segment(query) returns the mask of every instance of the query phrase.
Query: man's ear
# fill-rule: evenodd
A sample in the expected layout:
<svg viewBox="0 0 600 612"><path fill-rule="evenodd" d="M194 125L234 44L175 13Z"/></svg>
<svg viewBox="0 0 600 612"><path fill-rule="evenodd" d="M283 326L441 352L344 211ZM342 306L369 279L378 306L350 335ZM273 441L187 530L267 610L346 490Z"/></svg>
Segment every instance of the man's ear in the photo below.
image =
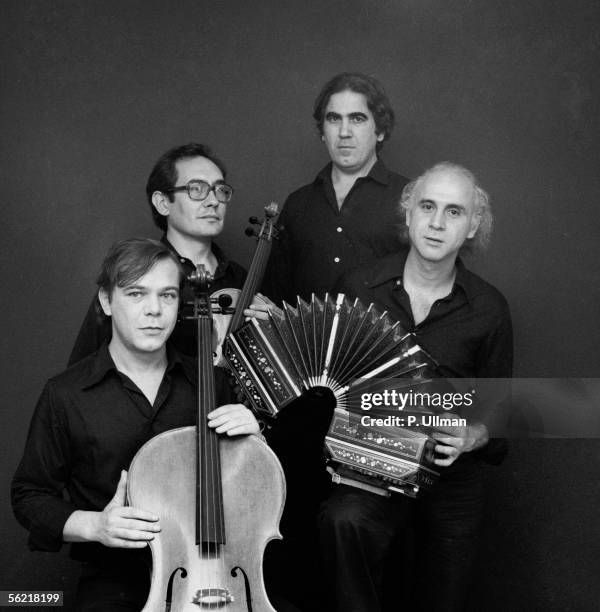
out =
<svg viewBox="0 0 600 612"><path fill-rule="evenodd" d="M405 223L408 228L410 225L410 220L411 212L412 212L410 208L406 208L405 211Z"/></svg>
<svg viewBox="0 0 600 612"><path fill-rule="evenodd" d="M169 202L168 198L164 193L159 191L155 191L152 195L152 203L159 214L163 216L168 216L170 211L169 210Z"/></svg>
<svg viewBox="0 0 600 612"><path fill-rule="evenodd" d="M478 229L481 222L481 214L476 214L472 216L471 221L471 226L469 232L467 236L468 239L472 239L475 235Z"/></svg>
<svg viewBox="0 0 600 612"><path fill-rule="evenodd" d="M381 142L383 141L385 137L385 133L384 132L380 132L382 133L376 134L376 136L377 142Z"/></svg>
<svg viewBox="0 0 600 612"><path fill-rule="evenodd" d="M106 316L111 316L112 314L109 295L103 288L100 288L98 292L98 298L103 311Z"/></svg>

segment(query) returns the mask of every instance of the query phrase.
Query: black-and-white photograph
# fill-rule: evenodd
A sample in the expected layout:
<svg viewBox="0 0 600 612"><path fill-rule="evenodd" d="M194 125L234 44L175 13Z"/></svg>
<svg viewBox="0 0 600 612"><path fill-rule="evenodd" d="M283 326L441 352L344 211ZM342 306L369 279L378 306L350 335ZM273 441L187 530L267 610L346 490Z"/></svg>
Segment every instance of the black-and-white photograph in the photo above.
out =
<svg viewBox="0 0 600 612"><path fill-rule="evenodd" d="M600 210L600 4L595 0L322 0L193 1L3 0L0 43L2 136L0 174L4 190L2 409L0 607L59 607L73 612L222 610L233 612L595 612L599 607L600 393Z"/></svg>

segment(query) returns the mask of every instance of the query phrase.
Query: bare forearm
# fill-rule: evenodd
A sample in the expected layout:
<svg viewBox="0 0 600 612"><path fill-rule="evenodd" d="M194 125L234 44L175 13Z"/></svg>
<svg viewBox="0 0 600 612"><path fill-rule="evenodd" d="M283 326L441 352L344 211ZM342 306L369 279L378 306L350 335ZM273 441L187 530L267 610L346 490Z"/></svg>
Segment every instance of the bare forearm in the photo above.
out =
<svg viewBox="0 0 600 612"><path fill-rule="evenodd" d="M137 508L126 506L126 492L127 472L123 471L114 496L102 511L84 511L78 510L72 513L67 520L63 529L63 537L66 542L86 542L95 541L109 547L124 548L141 548L147 545L161 529L158 516Z"/></svg>
<svg viewBox="0 0 600 612"><path fill-rule="evenodd" d="M100 512L77 510L70 515L63 528L63 540L66 542L84 542L99 541L97 535L97 527L99 523Z"/></svg>

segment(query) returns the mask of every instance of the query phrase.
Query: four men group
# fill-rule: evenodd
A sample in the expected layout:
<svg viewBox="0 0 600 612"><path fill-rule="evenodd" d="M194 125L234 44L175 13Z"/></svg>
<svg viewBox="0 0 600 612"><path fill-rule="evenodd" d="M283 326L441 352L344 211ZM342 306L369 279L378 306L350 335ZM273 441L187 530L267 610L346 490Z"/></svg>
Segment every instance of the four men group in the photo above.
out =
<svg viewBox="0 0 600 612"><path fill-rule="evenodd" d="M216 277L213 288L242 287L245 271L225 256L212 240L222 231L226 208L232 196L223 164L205 147L193 144L170 150L157 161L145 189L155 222L165 233L161 242L137 239L116 244L107 257L98 280L98 291L79 334L71 358L72 367L48 383L35 411L23 458L13 481L13 504L17 518L29 530L32 549L57 550L63 542L73 542L73 555L86 563L79 588L77 610L141 609L149 588L147 543L160 529L160 517L125 505L125 471L140 445L159 432L193 422L195 330L181 310L190 291L182 276L202 263ZM310 184L289 195L278 223L280 235L268 265L261 296L246 314L259 317L282 302L338 290L389 311L435 357L444 376L459 378L509 378L512 367L512 330L507 303L498 291L464 267L458 253L485 245L491 229L490 201L469 170L449 162L436 165L413 182L387 169L378 155L393 129L395 115L380 83L360 73L341 73L326 83L315 102L314 119L331 161ZM482 464L502 457L502 444L491 439L502 417L500 405L490 403L463 427L440 427L435 432L435 461L443 474L430 493L417 500L384 497L345 485L326 485L310 491L310 478L298 478L293 452L303 446L304 434L318 472L322 431L313 431L301 412L328 405L330 398L317 392L300 399L289 411L295 418L267 424L265 435L286 468L289 490L285 536L297 544L273 557L280 570L310 556L326 588L312 592L298 581L271 585L274 592L304 609L373 612L384 609L386 567L403 568L393 547L415 523L420 543L413 572L418 602L423 610L461 610L465 602L481 516L483 494ZM209 416L211 426L225 435L258 434L260 427L249 409L232 402L226 383L218 382L221 407ZM132 580L123 585L117 569L132 566ZM305 494L313 500L299 513L292 507ZM295 608L282 601L280 610Z"/></svg>

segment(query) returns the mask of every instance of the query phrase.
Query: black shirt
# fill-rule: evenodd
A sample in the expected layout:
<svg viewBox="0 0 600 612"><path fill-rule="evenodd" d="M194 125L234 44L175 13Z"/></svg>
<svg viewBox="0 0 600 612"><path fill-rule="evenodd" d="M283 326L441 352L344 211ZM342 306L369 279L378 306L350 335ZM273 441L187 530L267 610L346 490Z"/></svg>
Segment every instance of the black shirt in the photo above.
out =
<svg viewBox="0 0 600 612"><path fill-rule="evenodd" d="M513 354L513 339L511 318L507 302L498 290L475 274L466 269L459 258L456 264L456 276L453 288L449 295L434 302L427 317L420 324L415 324L409 298L402 281L407 252L403 251L391 255L371 265L363 267L343 277L335 289L353 298L357 297L365 304L374 303L378 308L388 311L406 330L415 334L417 342L437 361L442 375L448 378L508 379L512 376ZM486 412L477 416L494 432L499 432L506 419L505 405L488 402L480 408ZM495 395L505 395L506 383L501 380L496 384L484 386L486 393L491 389Z"/></svg>
<svg viewBox="0 0 600 612"><path fill-rule="evenodd" d="M37 404L31 423L23 456L12 482L12 503L17 520L30 531L29 545L32 550L56 551L61 547L64 524L75 510L101 511L113 497L123 469L127 470L135 454L143 444L156 435L174 428L196 424L197 400L195 364L190 358L182 357L172 348L168 347L168 365L153 406L130 378L117 371L106 344L95 353L48 381ZM120 549L108 549L97 543L73 543L72 556L78 559L92 559L109 552L115 558L130 554ZM217 405L230 401L228 387L221 372L216 368Z"/></svg>
<svg viewBox="0 0 600 612"><path fill-rule="evenodd" d="M112 335L111 318L104 315L96 295L92 300L84 319L67 364L72 365L95 351L105 342L110 341ZM195 321L184 318L191 313L191 308L185 304L194 300L193 289L185 281L182 288L180 313L177 323L170 338L171 342L179 352L185 355L193 356L197 355L197 326ZM212 251L216 258L218 263L210 289L212 293L225 288L242 289L246 276L244 268L232 260L228 260L222 250L213 242ZM190 260L179 255L164 235L161 241L169 247L181 262L186 276L197 269L195 264Z"/></svg>
<svg viewBox="0 0 600 612"><path fill-rule="evenodd" d="M297 295L309 300L311 293L321 296L332 290L340 275L358 266L396 251L400 248L397 208L401 193L409 179L388 170L379 159L366 177L358 178L339 209L331 177L331 162L318 174L314 182L299 189L288 197L278 221L279 239L275 240L261 291L276 302L283 300L293 304Z"/></svg>

